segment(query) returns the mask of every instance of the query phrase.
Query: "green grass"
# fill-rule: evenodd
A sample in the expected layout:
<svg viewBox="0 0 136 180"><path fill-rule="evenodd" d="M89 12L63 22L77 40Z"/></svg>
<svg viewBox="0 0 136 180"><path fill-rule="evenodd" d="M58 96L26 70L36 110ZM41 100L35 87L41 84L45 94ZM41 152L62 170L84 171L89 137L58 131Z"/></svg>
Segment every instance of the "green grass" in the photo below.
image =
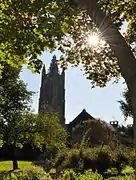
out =
<svg viewBox="0 0 136 180"><path fill-rule="evenodd" d="M0 171L8 171L12 170L12 161L0 161ZM20 169L26 168L31 166L32 162L30 161L18 161L18 165Z"/></svg>

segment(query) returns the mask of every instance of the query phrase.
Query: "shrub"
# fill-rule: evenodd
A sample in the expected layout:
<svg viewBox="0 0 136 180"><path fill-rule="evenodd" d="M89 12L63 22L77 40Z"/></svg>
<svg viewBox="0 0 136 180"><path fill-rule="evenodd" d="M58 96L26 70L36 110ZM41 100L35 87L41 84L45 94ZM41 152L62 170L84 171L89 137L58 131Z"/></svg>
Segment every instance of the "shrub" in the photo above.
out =
<svg viewBox="0 0 136 180"><path fill-rule="evenodd" d="M106 146L104 147L91 148L79 149L75 149L67 150L64 154L64 152L62 153L60 152L57 157L55 161L55 167L57 170L58 171L69 168L70 169L74 169L77 173L79 172L84 173L86 170L91 169L95 172L96 170L101 174L103 175L106 170L111 166L111 161L110 148Z"/></svg>
<svg viewBox="0 0 136 180"><path fill-rule="evenodd" d="M92 172L92 170L85 171L85 173L84 174L78 173L77 173L72 169L68 169L70 170L65 170L62 175L57 179L62 180L102 180L103 179L101 175L96 172L94 172L96 173Z"/></svg>
<svg viewBox="0 0 136 180"><path fill-rule="evenodd" d="M58 172L59 172L65 169L74 169L76 173L77 172L78 172L82 171L83 167L82 156L80 154L80 150L78 149L70 149L72 150L66 149L68 150L64 152L64 151L62 152L60 151L57 156L55 160L55 164L54 165Z"/></svg>
<svg viewBox="0 0 136 180"><path fill-rule="evenodd" d="M134 174L131 175L127 176L129 175L123 176L118 176L109 178L106 180L134 180L135 178Z"/></svg>
<svg viewBox="0 0 136 180"><path fill-rule="evenodd" d="M51 178L43 169L43 168L37 166L33 166L31 167L30 167L26 169L18 171L13 172L7 176L2 178L6 179L4 180L19 180L17 179L22 180L51 180Z"/></svg>
<svg viewBox="0 0 136 180"><path fill-rule="evenodd" d="M79 145L82 141L82 140L86 141L87 140L89 146L94 146L103 144L107 145L111 145L113 146L117 142L119 141L119 137L118 137L116 132L114 128L109 124L104 121L103 121L99 119L95 120L93 119L87 120L82 122L76 125L75 124L73 129L72 127L71 134L71 141L72 145L75 145L75 143L79 143Z"/></svg>
<svg viewBox="0 0 136 180"><path fill-rule="evenodd" d="M32 177L31 178L32 180L35 179L33 180L37 179L38 180L42 180L43 179L44 180L46 178L48 180L52 179L45 173L45 172L43 168L37 166L33 166L29 168L24 171L23 175L24 177L23 176L24 179Z"/></svg>
<svg viewBox="0 0 136 180"><path fill-rule="evenodd" d="M129 154L129 165L133 167L134 169L135 167L136 157L136 153L134 149L130 151Z"/></svg>
<svg viewBox="0 0 136 180"><path fill-rule="evenodd" d="M96 172L95 173L90 170L86 171L85 172L85 173L80 175L79 178L79 179L84 180L102 180L103 178L101 175Z"/></svg>
<svg viewBox="0 0 136 180"><path fill-rule="evenodd" d="M74 169L74 171L78 173L78 172L83 173L87 170L91 168L94 173L96 170L102 175L104 175L107 170L112 167L117 169L119 175L121 173L125 166L130 164L131 165L129 162L130 157L132 157L134 158L132 151L124 147L119 147L115 150L113 150L108 146L104 145L106 146L101 146L90 148L72 149L68 149L62 152L59 152L56 159L55 160L55 166L54 166L57 170L59 172L65 169Z"/></svg>
<svg viewBox="0 0 136 180"><path fill-rule="evenodd" d="M42 153L36 161L33 161L33 162L36 166L40 166L44 168L43 169L47 172L53 167L54 157L56 156L56 152L51 151L47 151L43 153Z"/></svg>
<svg viewBox="0 0 136 180"><path fill-rule="evenodd" d="M86 150L83 151L84 166L84 170L88 169L92 169L93 171L97 171L96 170L101 174L103 175L111 165L111 150L109 146L102 146L104 147L100 147L90 148L89 151L91 152L86 152Z"/></svg>
<svg viewBox="0 0 136 180"><path fill-rule="evenodd" d="M118 174L122 174L121 173L125 166L129 164L130 153L131 151L130 150L123 147L119 147L121 148L117 148L114 152L113 150L113 155L112 160L113 158L112 162L112 166L117 168L118 172Z"/></svg>

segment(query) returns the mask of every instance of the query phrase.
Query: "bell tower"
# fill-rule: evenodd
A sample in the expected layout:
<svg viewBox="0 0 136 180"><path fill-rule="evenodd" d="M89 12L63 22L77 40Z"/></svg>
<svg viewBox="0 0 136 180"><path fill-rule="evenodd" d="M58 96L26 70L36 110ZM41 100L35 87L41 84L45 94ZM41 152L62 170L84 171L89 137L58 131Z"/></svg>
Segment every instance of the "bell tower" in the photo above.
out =
<svg viewBox="0 0 136 180"><path fill-rule="evenodd" d="M65 72L63 69L61 73L60 74L59 69L57 63L56 56L54 55L51 61L48 73L46 73L45 66L44 66L42 70L41 81L40 93L39 102L39 113L54 112L59 114L60 118L60 122L63 127L65 126Z"/></svg>

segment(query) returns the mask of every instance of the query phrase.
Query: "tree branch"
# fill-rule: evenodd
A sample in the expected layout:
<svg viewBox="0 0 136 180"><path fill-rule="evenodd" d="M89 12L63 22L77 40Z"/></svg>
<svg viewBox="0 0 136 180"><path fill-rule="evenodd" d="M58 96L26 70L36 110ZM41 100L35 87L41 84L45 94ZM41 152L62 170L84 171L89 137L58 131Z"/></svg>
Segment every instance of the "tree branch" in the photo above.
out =
<svg viewBox="0 0 136 180"><path fill-rule="evenodd" d="M127 83L136 75L136 62L134 57L132 53L125 40L117 29L116 27L109 16L104 12L101 9L96 0L74 0L80 7L86 9L90 17L99 29L102 34L102 36L105 40L110 46L118 60L121 71L122 76L124 77Z"/></svg>

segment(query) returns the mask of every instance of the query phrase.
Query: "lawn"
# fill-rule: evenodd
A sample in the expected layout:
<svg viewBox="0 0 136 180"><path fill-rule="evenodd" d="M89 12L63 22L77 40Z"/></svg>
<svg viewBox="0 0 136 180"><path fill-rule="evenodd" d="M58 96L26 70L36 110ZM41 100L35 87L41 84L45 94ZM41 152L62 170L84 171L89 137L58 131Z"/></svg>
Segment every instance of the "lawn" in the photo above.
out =
<svg viewBox="0 0 136 180"><path fill-rule="evenodd" d="M12 161L0 161L0 171L7 171L12 170ZM31 166L32 162L30 161L18 161L18 165L20 169L26 168Z"/></svg>

